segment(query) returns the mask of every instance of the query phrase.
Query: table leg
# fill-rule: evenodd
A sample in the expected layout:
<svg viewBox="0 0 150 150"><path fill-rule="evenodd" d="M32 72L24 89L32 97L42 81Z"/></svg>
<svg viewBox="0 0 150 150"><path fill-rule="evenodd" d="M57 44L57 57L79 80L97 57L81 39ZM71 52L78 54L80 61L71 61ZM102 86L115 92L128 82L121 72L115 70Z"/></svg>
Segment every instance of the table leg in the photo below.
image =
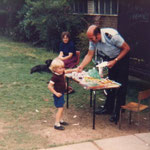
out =
<svg viewBox="0 0 150 150"><path fill-rule="evenodd" d="M95 129L95 113L96 101L96 91L93 91L94 96L93 105L93 129Z"/></svg>
<svg viewBox="0 0 150 150"><path fill-rule="evenodd" d="M69 85L69 78L67 78L67 108L69 108L69 95L68 91Z"/></svg>
<svg viewBox="0 0 150 150"><path fill-rule="evenodd" d="M92 95L93 91L94 90L90 89L90 107L92 107Z"/></svg>

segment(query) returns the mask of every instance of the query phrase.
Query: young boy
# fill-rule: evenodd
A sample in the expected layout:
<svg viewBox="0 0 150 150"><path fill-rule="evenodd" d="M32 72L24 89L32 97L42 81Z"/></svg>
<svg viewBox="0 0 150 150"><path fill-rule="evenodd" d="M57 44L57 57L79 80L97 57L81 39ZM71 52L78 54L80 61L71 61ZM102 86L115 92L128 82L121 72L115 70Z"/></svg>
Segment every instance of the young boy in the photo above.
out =
<svg viewBox="0 0 150 150"><path fill-rule="evenodd" d="M56 116L54 128L58 130L62 130L66 129L61 125L68 125L68 123L63 121L63 117L64 105L65 101L64 100L64 94L66 87L65 77L65 73L67 73L72 72L77 70L75 69L73 69L65 70L64 66L64 62L58 58L55 58L52 62L49 68L52 71L53 75L48 85L48 89L53 93L54 101L54 105L55 103L56 108L58 108L58 110L56 114Z"/></svg>

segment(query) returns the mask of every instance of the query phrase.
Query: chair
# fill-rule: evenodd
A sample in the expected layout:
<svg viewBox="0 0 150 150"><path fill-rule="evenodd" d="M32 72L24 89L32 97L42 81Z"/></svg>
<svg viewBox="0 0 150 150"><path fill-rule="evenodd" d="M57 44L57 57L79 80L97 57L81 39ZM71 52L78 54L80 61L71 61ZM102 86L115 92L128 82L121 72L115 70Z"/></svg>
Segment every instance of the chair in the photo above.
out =
<svg viewBox="0 0 150 150"><path fill-rule="evenodd" d="M143 91L142 91L138 93L138 100L137 104L136 102L129 102L128 104L121 106L120 113L119 128L120 130L121 128L122 114L122 110L128 110L129 112L129 124L131 124L131 120L132 114L130 113L135 112L136 112L138 116L137 115L138 123L138 131L140 131L140 127L139 129L140 123L140 112L141 112L146 109L149 108L150 108L148 105L145 105L141 104L141 101L148 99L149 101L150 95L150 89L147 90ZM150 123L150 109L149 111L149 125Z"/></svg>
<svg viewBox="0 0 150 150"><path fill-rule="evenodd" d="M76 51L77 60L76 65L78 65L80 61L80 51Z"/></svg>

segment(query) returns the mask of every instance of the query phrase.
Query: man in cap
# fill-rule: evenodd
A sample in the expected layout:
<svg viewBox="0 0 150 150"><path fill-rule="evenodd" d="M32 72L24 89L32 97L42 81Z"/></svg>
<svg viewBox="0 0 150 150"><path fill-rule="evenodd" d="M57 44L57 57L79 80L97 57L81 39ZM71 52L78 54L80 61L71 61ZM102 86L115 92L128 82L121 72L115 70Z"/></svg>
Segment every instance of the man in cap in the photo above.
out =
<svg viewBox="0 0 150 150"><path fill-rule="evenodd" d="M104 61L108 61L108 66L107 64L108 69L108 73L109 79L116 81L120 83L121 83L121 87L118 89L112 89L108 90L108 92L104 107L104 108L101 109L96 111L96 114L112 114L110 119L108 119L112 122L113 122L117 123L119 119L120 106L125 104L126 94L127 90L128 76L129 56L128 53L130 49L129 45L128 45L118 32L118 31L112 28L101 28L101 30L98 26L94 25L92 25L88 28L87 32L87 36L89 40L89 49L87 54L81 63L78 67L78 71L81 72L86 65L91 61L95 53L98 57L102 57Z"/></svg>

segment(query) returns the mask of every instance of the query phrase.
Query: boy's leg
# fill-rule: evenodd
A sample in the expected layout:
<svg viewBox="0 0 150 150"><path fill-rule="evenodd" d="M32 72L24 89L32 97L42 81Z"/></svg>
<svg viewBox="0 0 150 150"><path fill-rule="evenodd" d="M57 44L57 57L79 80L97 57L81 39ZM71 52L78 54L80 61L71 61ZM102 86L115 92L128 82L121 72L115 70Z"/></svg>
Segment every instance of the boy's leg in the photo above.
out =
<svg viewBox="0 0 150 150"><path fill-rule="evenodd" d="M59 107L57 113L56 114L56 118L54 128L58 130L64 130L64 127L60 125L60 120L62 117L63 112L64 108L63 107Z"/></svg>
<svg viewBox="0 0 150 150"><path fill-rule="evenodd" d="M62 118L64 107L63 106L65 102L64 99L64 94L60 97L56 97L54 94L54 103L56 107L58 110L56 114L56 116L54 128L60 130L64 130L64 127L60 125L60 122Z"/></svg>
<svg viewBox="0 0 150 150"><path fill-rule="evenodd" d="M63 120L63 112L64 112L63 110L60 120L60 125L66 125L64 126L70 125L68 123Z"/></svg>
<svg viewBox="0 0 150 150"><path fill-rule="evenodd" d="M56 114L56 118L55 123L59 123L62 118L64 107L59 107L57 113Z"/></svg>

